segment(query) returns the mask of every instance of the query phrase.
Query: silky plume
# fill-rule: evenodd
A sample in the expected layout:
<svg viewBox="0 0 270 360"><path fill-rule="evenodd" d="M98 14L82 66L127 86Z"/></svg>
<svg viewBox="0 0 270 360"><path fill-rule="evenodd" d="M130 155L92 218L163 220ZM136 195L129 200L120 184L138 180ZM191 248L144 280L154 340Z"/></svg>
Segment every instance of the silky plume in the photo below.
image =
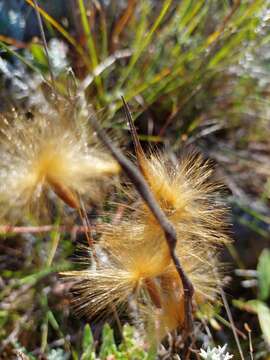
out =
<svg viewBox="0 0 270 360"><path fill-rule="evenodd" d="M26 215L37 216L46 214L49 195L53 193L71 208L79 209L81 205L80 200L97 202L101 199L104 189L102 185L110 183L110 179L120 171L120 167L104 150L97 140L88 123L87 117L92 115L80 112L74 103L59 96L54 107L48 103L41 109L35 109L29 117L14 110L0 116L0 213L2 220L11 221L16 221Z"/></svg>
<svg viewBox="0 0 270 360"><path fill-rule="evenodd" d="M123 218L119 224L104 225L100 240L95 246L97 254L100 260L98 264L82 271L74 271L63 273L69 280L74 281L74 288L76 295L74 299L75 308L90 317L95 316L102 316L110 312L113 306L120 310L126 307L131 298L135 299L146 329L154 327L148 325L154 324L157 339L161 340L168 332L184 325L185 313L183 286L172 263L169 249L165 240L162 229L142 200L137 198L135 193L131 188L128 197L134 200L136 204L131 212ZM137 155L139 166L152 191L168 218L173 224L177 233L176 253L185 272L191 281L195 290L194 303L200 304L206 301L215 301L218 290L218 270L221 266L218 257L219 248L229 240L226 234L226 210L218 195L221 186L211 180L212 170L210 166L198 153L184 156L177 166L170 164L166 156L159 153L153 153L148 157L142 153Z"/></svg>

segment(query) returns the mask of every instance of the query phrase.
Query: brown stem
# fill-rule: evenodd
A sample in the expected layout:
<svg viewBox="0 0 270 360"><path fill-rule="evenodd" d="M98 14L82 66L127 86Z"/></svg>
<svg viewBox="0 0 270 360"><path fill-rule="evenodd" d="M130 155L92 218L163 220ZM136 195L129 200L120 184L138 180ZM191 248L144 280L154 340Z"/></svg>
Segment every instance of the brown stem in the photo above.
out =
<svg viewBox="0 0 270 360"><path fill-rule="evenodd" d="M113 53L117 47L119 40L119 38L121 34L126 27L129 21L134 13L134 9L136 5L137 1L138 0L129 0L126 8L120 16L120 17L117 21L115 26L114 27L112 33L110 45L111 47L110 52Z"/></svg>
<svg viewBox="0 0 270 360"><path fill-rule="evenodd" d="M45 233L53 231L73 233L83 233L90 232L91 228L88 227L90 226L66 226L64 225L60 226L54 225L32 226L20 226L4 225L0 225L0 235L3 234L18 234L33 233L31 234L40 233Z"/></svg>

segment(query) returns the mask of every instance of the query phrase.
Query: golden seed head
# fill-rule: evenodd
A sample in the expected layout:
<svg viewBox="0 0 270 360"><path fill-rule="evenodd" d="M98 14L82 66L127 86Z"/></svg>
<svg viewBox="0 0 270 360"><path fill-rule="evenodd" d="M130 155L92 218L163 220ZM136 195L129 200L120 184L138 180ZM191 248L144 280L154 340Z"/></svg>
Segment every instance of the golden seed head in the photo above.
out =
<svg viewBox="0 0 270 360"><path fill-rule="evenodd" d="M101 185L109 182L108 177L119 173L119 165L103 150L89 127L85 116L80 116L68 101L63 101L57 108L48 107L46 112L35 110L33 114L33 119L27 119L25 115L13 113L1 117L0 160L0 212L2 216L19 217L28 210L32 212L46 207L43 200L48 194L48 189L52 190L60 198L70 206L76 208L80 206L80 198L98 201L102 196L103 189Z"/></svg>
<svg viewBox="0 0 270 360"><path fill-rule="evenodd" d="M145 328L151 328L150 323L154 323L157 338L161 339L169 331L183 325L185 315L183 287L178 274L171 260L169 250L162 230L150 211L141 199L136 199L136 205L130 214L123 217L119 224L103 225L100 242L96 246L102 254L106 254L106 261L99 264L97 269L91 269L74 272L69 272L64 275L76 282L77 295L75 301L77 308L90 316L111 311L110 307L112 303L120 309L126 304L130 298L134 298L141 312L141 318L145 323ZM186 274L192 282L195 290L194 300L199 303L209 300L214 300L218 291L217 289L219 262L217 255L219 247L228 240L224 230L224 207L217 197L217 191L220 187L210 179L212 171L208 164L199 155L190 155L182 159L178 166L174 167L169 166L166 158L161 155L152 154L149 158L143 157L139 165L153 193L175 228L177 235L176 253ZM132 192L129 197L133 198L137 195Z"/></svg>

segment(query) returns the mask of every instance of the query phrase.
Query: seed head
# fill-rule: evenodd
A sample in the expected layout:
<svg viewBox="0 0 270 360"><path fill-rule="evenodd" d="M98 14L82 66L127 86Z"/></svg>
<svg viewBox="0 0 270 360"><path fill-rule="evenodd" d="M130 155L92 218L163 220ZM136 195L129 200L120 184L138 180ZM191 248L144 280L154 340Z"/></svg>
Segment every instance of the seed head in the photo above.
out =
<svg viewBox="0 0 270 360"><path fill-rule="evenodd" d="M76 271L64 273L68 278L75 282L74 288L77 294L74 301L77 309L91 316L110 312L112 304L121 310L127 304L131 298L135 300L146 328L150 328L149 323L154 323L157 338L162 339L166 333L184 324L185 314L183 287L178 274L171 260L170 253L162 230L150 211L141 199L136 199L136 205L130 214L126 215L118 225L104 225L99 243L95 245L97 254L100 260L96 267L90 267L83 271ZM190 155L182 159L179 165L173 167L169 165L165 156L153 154L148 159L145 155L139 164L143 174L160 205L176 229L177 235L177 241L176 252L185 272L193 284L195 291L195 302L199 303L216 299L217 287L217 270L219 263L217 256L218 248L228 240L224 230L224 207L218 199L217 192L219 188L210 178L212 171L199 155ZM136 193L131 190L130 197L134 198Z"/></svg>
<svg viewBox="0 0 270 360"><path fill-rule="evenodd" d="M37 214L46 212L46 203L53 192L68 205L73 208L80 208L80 198L98 201L102 193L101 181L119 172L119 166L113 159L102 150L88 124L86 116L82 116L68 101L60 100L56 107L47 106L45 110L35 110L30 119L25 116L14 111L0 118L1 124L0 155L0 210L2 217L18 218L26 213Z"/></svg>

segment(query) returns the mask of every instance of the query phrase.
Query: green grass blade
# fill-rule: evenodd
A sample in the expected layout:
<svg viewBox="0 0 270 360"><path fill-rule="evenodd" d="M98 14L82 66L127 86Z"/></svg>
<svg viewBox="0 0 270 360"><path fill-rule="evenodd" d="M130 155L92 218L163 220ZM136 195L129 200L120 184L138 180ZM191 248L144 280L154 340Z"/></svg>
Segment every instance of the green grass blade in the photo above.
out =
<svg viewBox="0 0 270 360"><path fill-rule="evenodd" d="M85 64L90 70L91 68L91 64L88 58L85 53L83 48L79 45L77 40L69 34L67 30L53 18L44 10L40 7L38 5L38 10L40 14L44 19L46 21L50 24L72 45L81 57ZM29 5L35 9L35 6L32 0L25 0Z"/></svg>
<svg viewBox="0 0 270 360"><path fill-rule="evenodd" d="M83 0L78 0L78 4L80 12L82 24L87 41L88 51L89 49L89 55L92 67L92 71L94 71L97 67L99 63L94 41L88 20L87 15L86 9ZM97 87L98 93L101 98L103 94L102 84L100 76L96 76L94 80Z"/></svg>
<svg viewBox="0 0 270 360"><path fill-rule="evenodd" d="M122 79L121 84L125 84L124 83L128 77L143 52L149 45L156 31L157 30L168 11L171 5L172 1L173 0L166 0L164 3L162 8L160 12L153 25L146 36L145 37L142 43L137 50L133 55Z"/></svg>

